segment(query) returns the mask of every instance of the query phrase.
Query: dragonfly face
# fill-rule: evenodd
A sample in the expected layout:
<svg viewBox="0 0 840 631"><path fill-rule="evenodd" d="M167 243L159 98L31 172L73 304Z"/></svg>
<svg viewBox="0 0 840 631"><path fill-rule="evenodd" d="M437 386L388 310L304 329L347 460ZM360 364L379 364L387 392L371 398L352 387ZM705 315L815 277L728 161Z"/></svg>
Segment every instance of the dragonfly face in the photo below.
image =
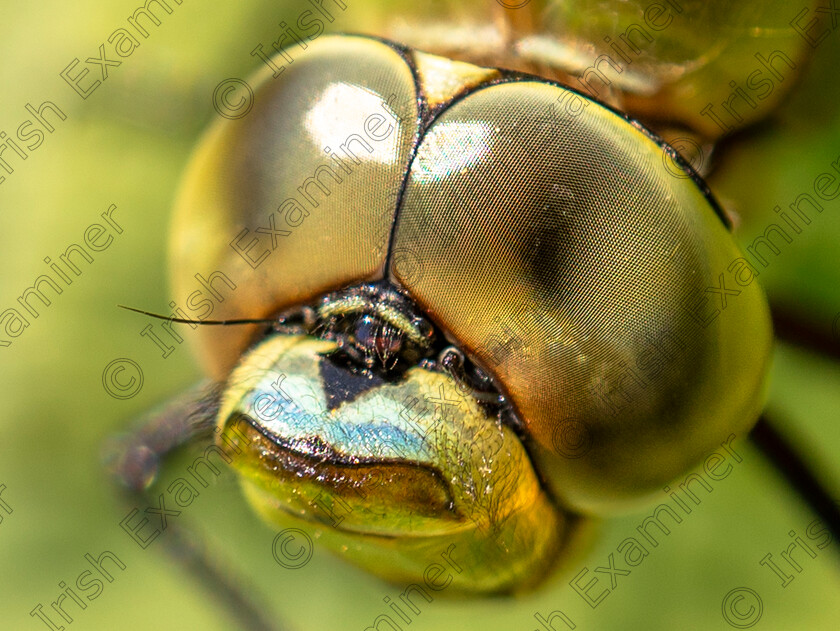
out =
<svg viewBox="0 0 840 631"><path fill-rule="evenodd" d="M275 524L309 529L329 548L375 573L396 580L421 580L431 550L468 550L455 588L472 592L509 591L538 583L565 556L564 543L582 515L604 515L638 504L688 470L732 433L746 433L757 417L771 338L767 306L757 284L739 293L719 318L720 279L741 258L720 210L698 177L648 131L597 102L537 77L454 62L367 37L322 37L278 79L267 70L255 79L255 107L243 121L220 121L208 134L190 168L177 209L173 239L173 278L176 295L188 293L196 269L225 269L241 280L220 307L222 320L277 319L267 336L237 326L198 332L210 374L226 383L218 418L219 446L227 450L259 512ZM570 99L580 100L578 109L555 107Z"/></svg>
<svg viewBox="0 0 840 631"><path fill-rule="evenodd" d="M371 574L405 585L425 585L431 558L450 573L452 592L481 595L530 590L563 575L596 518L643 506L736 435L748 433L760 411L771 338L767 306L750 268L729 235L728 220L695 171L659 138L689 137L707 151L718 138L767 114L792 84L787 63L802 64L804 43L780 27L780 3L620 2L595 12L591 3L530 1L514 11L506 3L392 3L388 14L368 6L362 27L388 39L322 35L293 51L293 65L278 56L253 78L254 106L242 119L218 122L209 130L188 170L173 223L171 275L176 298L192 295L197 271L225 270L209 283L235 279L213 313L221 321L252 321L248 326L197 327L201 364L222 393L204 420L240 479L249 502L269 524L302 533ZM753 68L757 43L779 52L770 67ZM144 471L142 487L155 475L145 459L128 457L119 466ZM745 67L744 83L720 84L721 68ZM757 72L772 77L770 91L753 92ZM184 422L181 442L197 438ZM462 606L476 612L485 599Z"/></svg>

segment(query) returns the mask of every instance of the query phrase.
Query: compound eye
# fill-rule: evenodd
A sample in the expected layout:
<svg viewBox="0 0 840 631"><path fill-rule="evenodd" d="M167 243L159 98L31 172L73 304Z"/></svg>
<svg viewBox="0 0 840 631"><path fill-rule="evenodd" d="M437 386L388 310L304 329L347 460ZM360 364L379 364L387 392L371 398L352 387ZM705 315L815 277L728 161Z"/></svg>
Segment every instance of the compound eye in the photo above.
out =
<svg viewBox="0 0 840 631"><path fill-rule="evenodd" d="M599 513L657 490L696 463L732 432L744 432L757 417L771 338L766 301L719 214L719 208L690 173L671 160L671 154L642 129L599 104L555 85L530 81L502 83L477 90L444 110L425 134L412 164L395 228L394 249L413 252L411 270L395 257L389 273L460 349L494 379L536 443L535 457L565 505ZM721 285L739 292L724 303L718 298Z"/></svg>
<svg viewBox="0 0 840 631"><path fill-rule="evenodd" d="M276 79L268 72L249 80L254 87L254 107L242 120L219 122L203 142L186 177L173 225L172 262L174 295L189 296L197 290L195 272L221 271L207 280L222 299L213 303L212 319L263 318L313 300L329 291L381 277L401 183L408 164L418 128L417 94L412 70L398 52L383 43L359 37L323 37L310 44L306 54L285 69ZM224 327L211 333L204 328L197 331L207 367L216 378L224 377L250 342L250 327Z"/></svg>

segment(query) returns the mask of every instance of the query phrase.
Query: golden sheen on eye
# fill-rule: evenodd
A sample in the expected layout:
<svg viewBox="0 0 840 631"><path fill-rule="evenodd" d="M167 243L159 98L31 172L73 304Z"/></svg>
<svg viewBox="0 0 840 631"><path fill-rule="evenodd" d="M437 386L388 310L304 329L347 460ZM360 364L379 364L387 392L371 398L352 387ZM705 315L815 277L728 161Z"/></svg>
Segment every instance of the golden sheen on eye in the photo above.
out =
<svg viewBox="0 0 840 631"><path fill-rule="evenodd" d="M387 579L420 582L430 559L446 551L459 561L452 591L479 593L509 592L535 586L563 565L589 518L641 505L732 435L747 432L758 416L771 339L768 310L760 287L731 272L740 255L721 210L700 178L651 132L623 115L566 87L528 75L456 62L360 35L321 37L277 78L267 69L255 79L255 108L243 120L220 120L211 128L188 169L173 224L173 288L178 297L190 293L197 275L223 269L235 285L212 315L218 319L269 319L271 327L204 327L197 332L209 375L226 383L216 423L219 439L255 508L272 525L304 529L337 554Z"/></svg>

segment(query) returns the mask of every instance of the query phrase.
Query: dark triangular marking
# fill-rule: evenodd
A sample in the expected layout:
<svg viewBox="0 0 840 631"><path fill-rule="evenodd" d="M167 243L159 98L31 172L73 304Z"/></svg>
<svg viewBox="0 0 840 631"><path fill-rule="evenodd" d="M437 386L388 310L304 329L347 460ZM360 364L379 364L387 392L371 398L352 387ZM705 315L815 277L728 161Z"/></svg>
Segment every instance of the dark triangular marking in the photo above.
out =
<svg viewBox="0 0 840 631"><path fill-rule="evenodd" d="M386 383L382 378L368 371L355 372L335 362L328 356L323 356L320 362L320 372L324 390L327 398L327 404L330 411L335 409L345 402L351 402L366 391Z"/></svg>

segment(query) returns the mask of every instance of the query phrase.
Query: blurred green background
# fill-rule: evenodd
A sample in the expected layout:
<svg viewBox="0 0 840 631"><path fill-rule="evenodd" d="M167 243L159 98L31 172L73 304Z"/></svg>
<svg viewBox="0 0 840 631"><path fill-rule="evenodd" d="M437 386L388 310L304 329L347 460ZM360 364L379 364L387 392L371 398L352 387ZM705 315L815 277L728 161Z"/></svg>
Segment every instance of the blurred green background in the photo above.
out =
<svg viewBox="0 0 840 631"><path fill-rule="evenodd" d="M216 84L229 77L247 77L260 63L248 53L259 43L268 48L279 33L278 22L294 20L304 4L285 1L183 2L161 22L86 101L78 97L58 75L75 58L94 57L107 38L141 4L134 0L23 3L5 0L2 7L0 130L11 135L29 117L24 105L53 101L67 116L0 186L0 311L15 306L20 293L48 269L43 258L57 259L113 203L122 232L83 272L9 347L0 348L0 395L1 399L0 496L14 512L0 512L0 629L45 629L29 612L41 602L45 609L88 567L83 555L113 551L126 566L83 611L68 603L73 629L236 629L219 604L164 555L158 542L141 551L118 526L127 512L104 475L100 455L105 438L126 428L132 418L195 382L200 373L185 343L167 358L139 334L147 320L115 308L118 302L167 313L166 247L170 207L182 171L201 131L215 116L210 99ZM763 596L764 610L756 629L834 629L840 616L840 542L833 542L812 559L799 554L803 570L787 588L757 562L769 552L777 558L790 542L790 529L801 535L815 518L749 446L743 445L744 462L678 527L593 610L562 580L535 594L517 599L460 601L437 597L411 624L411 629L541 629L533 614L562 610L581 629L730 629L721 616L722 597L734 588L748 586ZM836 79L840 32L832 33L819 47L800 84L769 122L721 147L710 184L722 201L740 215L739 240L747 245L774 219L773 206L789 204L840 156L840 86ZM226 473L177 519L198 525L210 543L245 580L244 590L259 590L267 608L299 630L365 628L388 609L383 599L403 591L341 563L316 546L311 563L296 571L279 568L270 555L274 533L251 515L231 474ZM768 399L789 432L839 499L840 366L792 347L777 348ZM759 277L772 298L790 307L829 336L840 307L840 201L835 200ZM570 574L600 566L650 511L605 522L598 544L570 567ZM110 361L130 357L145 371L142 392L129 400L115 400L102 389L102 371ZM369 16L381 7L379 0L349 7L331 29L376 30ZM742 80L743 68L734 67L731 78Z"/></svg>

